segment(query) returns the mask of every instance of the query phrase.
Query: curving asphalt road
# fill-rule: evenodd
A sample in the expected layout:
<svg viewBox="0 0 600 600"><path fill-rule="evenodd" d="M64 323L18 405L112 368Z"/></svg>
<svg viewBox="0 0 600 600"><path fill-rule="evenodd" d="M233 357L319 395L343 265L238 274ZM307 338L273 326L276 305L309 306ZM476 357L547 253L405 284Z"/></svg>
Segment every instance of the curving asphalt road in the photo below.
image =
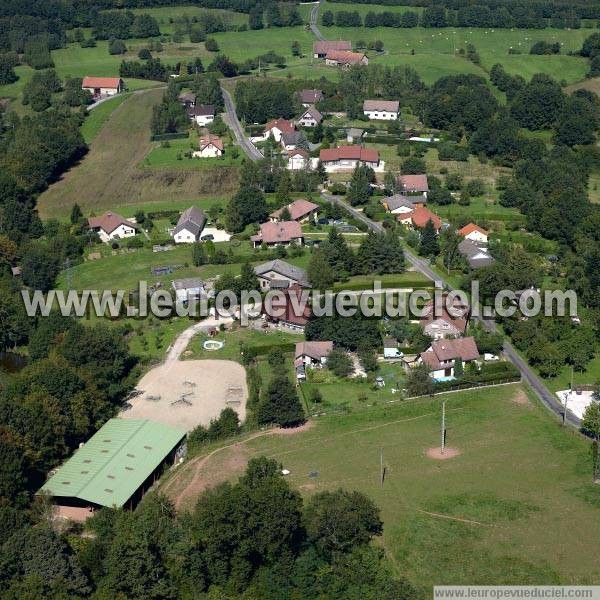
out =
<svg viewBox="0 0 600 600"><path fill-rule="evenodd" d="M555 395L547 389L541 380L522 358L510 342L504 340L503 351L506 357L519 369L522 379L528 383L545 407L559 418L563 418L564 408ZM236 138L250 159L257 160L264 157L261 152L246 138L245 133L238 119L229 93L223 89L226 110ZM432 270L428 261L405 249L405 257L415 269L433 281L439 281L445 289L451 290L455 288L439 274ZM385 230L382 225L368 218L361 212L352 207L338 197L321 192L323 199L339 206L359 221L363 223L376 233L381 233ZM314 35L320 40L325 40L317 26L318 11L320 7L320 3L311 8L310 19L310 27ZM497 332L497 327L493 320L476 317L489 332ZM566 422L570 425L579 429L581 422L573 413L567 411Z"/></svg>
<svg viewBox="0 0 600 600"><path fill-rule="evenodd" d="M320 7L320 1L311 9L310 18L310 28L317 39L321 41L325 41L325 37L321 33L317 25L318 12Z"/></svg>
<svg viewBox="0 0 600 600"><path fill-rule="evenodd" d="M523 379L529 384L545 407L557 416L562 419L564 407L553 393L548 390L541 380L520 356L511 343L505 340L503 347L504 354L519 370ZM446 290L456 289L440 275L432 270L427 260L417 256L409 250L405 248L405 256L411 265L418 271L433 281L439 281ZM367 217L361 212L350 206L339 197L328 194L322 192L323 199L339 206L349 213L356 219L367 225L371 230L381 234L384 230L381 224L373 221ZM476 317L489 332L497 332L497 327L493 320ZM580 419L567 410L566 422L579 429L581 423Z"/></svg>
<svg viewBox="0 0 600 600"><path fill-rule="evenodd" d="M264 158L264 156L261 152L246 136L243 128L237 116L233 102L230 93L221 86L228 123L232 129L238 143L242 148L245 153L250 159L255 161Z"/></svg>

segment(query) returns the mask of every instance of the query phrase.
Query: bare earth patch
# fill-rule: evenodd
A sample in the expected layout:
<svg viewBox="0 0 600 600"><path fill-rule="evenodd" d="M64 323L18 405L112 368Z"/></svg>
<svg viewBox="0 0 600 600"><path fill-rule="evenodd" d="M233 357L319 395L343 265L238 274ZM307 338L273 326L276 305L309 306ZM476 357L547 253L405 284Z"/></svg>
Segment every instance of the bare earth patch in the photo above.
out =
<svg viewBox="0 0 600 600"><path fill-rule="evenodd" d="M246 414L246 402L248 395L245 370L242 365L232 361L214 360L190 360L184 361L167 362L151 370L139 381L137 388L141 393L131 400L132 408L121 413L122 418L141 419L148 419L190 431L199 424L208 425L211 419L217 418L224 408L230 407L238 413L240 421L244 421Z"/></svg>
<svg viewBox="0 0 600 600"><path fill-rule="evenodd" d="M530 405L530 402L525 392L521 389L519 389L516 394L512 397L512 401L517 404L522 405Z"/></svg>
<svg viewBox="0 0 600 600"><path fill-rule="evenodd" d="M461 453L458 449L449 447L445 447L443 455L440 447L432 447L434 448L429 448L426 452L427 457L432 459L441 460L445 460L453 458L460 455Z"/></svg>

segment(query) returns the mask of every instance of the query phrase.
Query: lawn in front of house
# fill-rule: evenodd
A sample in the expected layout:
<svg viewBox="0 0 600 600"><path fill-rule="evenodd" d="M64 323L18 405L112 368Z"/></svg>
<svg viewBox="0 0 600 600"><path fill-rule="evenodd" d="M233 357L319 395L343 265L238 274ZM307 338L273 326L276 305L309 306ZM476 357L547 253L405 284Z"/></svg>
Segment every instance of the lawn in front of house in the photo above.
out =
<svg viewBox="0 0 600 600"><path fill-rule="evenodd" d="M193 130L188 138L177 139L161 142L154 142L154 146L140 164L141 168L152 169L180 168L185 169L202 169L220 167L229 167L240 166L243 160L243 153L236 147L232 145L229 135L221 136L225 144L225 151L222 157L195 158L189 154L198 149L199 135Z"/></svg>

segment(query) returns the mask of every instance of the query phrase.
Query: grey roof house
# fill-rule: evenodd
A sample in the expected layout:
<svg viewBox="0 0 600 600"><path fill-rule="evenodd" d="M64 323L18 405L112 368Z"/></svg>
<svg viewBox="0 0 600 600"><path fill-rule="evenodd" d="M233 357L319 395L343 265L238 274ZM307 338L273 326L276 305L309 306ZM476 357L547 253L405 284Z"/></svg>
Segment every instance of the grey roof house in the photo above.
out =
<svg viewBox="0 0 600 600"><path fill-rule="evenodd" d="M207 219L204 213L199 209L192 206L184 211L181 215L177 224L173 232L173 238L176 243L192 243L198 241Z"/></svg>

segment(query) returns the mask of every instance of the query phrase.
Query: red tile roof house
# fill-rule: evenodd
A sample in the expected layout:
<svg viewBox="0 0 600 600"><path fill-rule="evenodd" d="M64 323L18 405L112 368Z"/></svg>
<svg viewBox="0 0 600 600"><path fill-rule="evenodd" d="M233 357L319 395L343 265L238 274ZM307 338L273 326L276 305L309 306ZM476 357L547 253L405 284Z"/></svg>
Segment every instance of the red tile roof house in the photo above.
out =
<svg viewBox="0 0 600 600"><path fill-rule="evenodd" d="M276 223L270 222L264 223L260 225L260 232L256 235L250 237L255 249L263 244L269 246L286 246L292 243L299 245L304 244L304 239L301 227L299 223L295 221L284 221Z"/></svg>
<svg viewBox="0 0 600 600"><path fill-rule="evenodd" d="M368 58L365 54L346 51L333 51L327 53L325 57L325 63L329 66L339 66L343 68L349 68L353 65L368 65L369 61Z"/></svg>
<svg viewBox="0 0 600 600"><path fill-rule="evenodd" d="M438 234L441 227L441 218L426 207L421 206L414 209L413 211L399 214L397 218L398 222L412 229L421 229L425 227L428 221L432 221L435 229Z"/></svg>
<svg viewBox="0 0 600 600"><path fill-rule="evenodd" d="M280 119L272 120L267 123L264 130L264 135L265 139L272 135L276 142L280 142L282 134L285 133L290 134L295 131L295 124L288 120L281 118Z"/></svg>
<svg viewBox="0 0 600 600"><path fill-rule="evenodd" d="M116 95L124 90L124 83L121 78L101 77L85 76L82 81L82 89L90 91L94 98Z"/></svg>
<svg viewBox="0 0 600 600"><path fill-rule="evenodd" d="M298 92L298 96L300 101L303 107L307 108L314 105L318 102L322 101L324 97L322 90L310 89L305 89Z"/></svg>
<svg viewBox="0 0 600 600"><path fill-rule="evenodd" d="M429 191L427 175L423 174L419 174L415 175L402 175L398 177L398 182L401 186L404 193L409 194L422 194L426 196Z"/></svg>
<svg viewBox="0 0 600 600"><path fill-rule="evenodd" d="M488 232L484 229L473 223L469 223L462 228L458 230L458 234L464 238L472 241L476 243L487 244L488 240Z"/></svg>
<svg viewBox="0 0 600 600"><path fill-rule="evenodd" d="M193 152L192 156L197 158L218 157L223 155L224 151L224 142L220 137L209 134L208 136L201 137L199 141L199 149Z"/></svg>
<svg viewBox="0 0 600 600"><path fill-rule="evenodd" d="M103 215L98 217L89 217L88 224L90 229L98 233L102 242L106 243L112 240L118 240L136 235L137 231L135 224L125 219L116 213L108 212Z"/></svg>
<svg viewBox="0 0 600 600"><path fill-rule="evenodd" d="M444 380L447 378L455 378L454 370L455 362L458 358L464 363L468 363L479 359L479 351L473 337L465 337L467 338L445 339L434 341L429 349L425 352L420 354L419 362L426 364L431 371L430 375L433 379L440 380Z"/></svg>
<svg viewBox="0 0 600 600"><path fill-rule="evenodd" d="M313 58L324 58L329 52L336 51L352 51L352 45L350 41L336 40L338 41L317 41L313 43Z"/></svg>
<svg viewBox="0 0 600 600"><path fill-rule="evenodd" d="M333 341L305 341L296 343L294 365L296 369L297 379L306 379L306 368L321 368L326 365L328 355L333 349Z"/></svg>
<svg viewBox="0 0 600 600"><path fill-rule="evenodd" d="M431 300L425 304L424 308L425 314L420 320L420 325L425 333L435 340L451 337L460 337L465 333L470 314L470 310L469 306L462 303L458 298L454 297L450 306L448 306L448 296L444 293L439 307L435 307L435 301Z"/></svg>
<svg viewBox="0 0 600 600"><path fill-rule="evenodd" d="M363 147L358 145L342 146L335 148L324 149L320 150L320 159L327 172L349 171L354 169L357 164L365 164L377 170L380 165L379 153L376 149Z"/></svg>
<svg viewBox="0 0 600 600"><path fill-rule="evenodd" d="M290 214L290 221L306 222L312 218L314 220L316 217L319 209L319 205L304 199L299 199L286 206L279 209L270 214L270 220L273 222L279 222L281 214L286 207Z"/></svg>
<svg viewBox="0 0 600 600"><path fill-rule="evenodd" d="M279 299L273 299L272 303L266 301L263 305L263 313L267 321L298 331L303 332L306 325L311 314L311 310L308 304L308 292L306 289L303 295L303 288L297 284L295 284L280 292L281 296Z"/></svg>
<svg viewBox="0 0 600 600"><path fill-rule="evenodd" d="M295 148L295 149L288 151L288 163L287 168L290 170L305 170L310 163L310 156L309 152L303 149L299 148Z"/></svg>

